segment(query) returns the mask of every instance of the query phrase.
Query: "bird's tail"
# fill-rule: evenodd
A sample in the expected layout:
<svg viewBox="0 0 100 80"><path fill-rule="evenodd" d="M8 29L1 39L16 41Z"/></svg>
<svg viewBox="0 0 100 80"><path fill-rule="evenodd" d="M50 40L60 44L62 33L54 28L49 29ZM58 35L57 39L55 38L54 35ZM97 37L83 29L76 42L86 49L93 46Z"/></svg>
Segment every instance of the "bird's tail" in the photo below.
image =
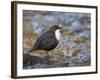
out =
<svg viewBox="0 0 100 80"><path fill-rule="evenodd" d="M28 51L29 53L33 51L32 49Z"/></svg>
<svg viewBox="0 0 100 80"><path fill-rule="evenodd" d="M27 52L31 53L29 52L34 52L35 50L35 48L33 48Z"/></svg>

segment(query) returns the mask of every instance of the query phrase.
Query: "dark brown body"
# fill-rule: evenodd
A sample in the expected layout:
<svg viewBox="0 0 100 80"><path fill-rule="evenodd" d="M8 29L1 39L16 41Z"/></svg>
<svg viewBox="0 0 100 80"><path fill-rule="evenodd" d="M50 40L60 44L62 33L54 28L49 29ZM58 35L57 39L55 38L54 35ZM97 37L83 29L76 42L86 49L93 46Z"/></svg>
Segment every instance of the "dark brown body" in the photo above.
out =
<svg viewBox="0 0 100 80"><path fill-rule="evenodd" d="M50 31L49 33L49 31L45 33L38 38L33 47L29 52L37 50L44 50L48 51L52 50L57 46L59 42L56 38L55 36L55 32L54 31Z"/></svg>

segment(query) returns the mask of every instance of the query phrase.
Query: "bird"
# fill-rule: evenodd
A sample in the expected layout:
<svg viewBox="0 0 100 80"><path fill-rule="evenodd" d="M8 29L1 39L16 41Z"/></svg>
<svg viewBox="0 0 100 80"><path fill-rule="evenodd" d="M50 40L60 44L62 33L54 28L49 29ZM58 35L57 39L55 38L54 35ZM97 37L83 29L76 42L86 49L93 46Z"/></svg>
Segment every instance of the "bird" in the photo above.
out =
<svg viewBox="0 0 100 80"><path fill-rule="evenodd" d="M49 56L48 51L50 51L54 49L55 49L58 44L60 40L61 35L60 30L62 28L57 25L53 25L51 28L39 37L37 39L32 48L32 49L29 50L29 53L37 50L44 50L46 52L47 56Z"/></svg>

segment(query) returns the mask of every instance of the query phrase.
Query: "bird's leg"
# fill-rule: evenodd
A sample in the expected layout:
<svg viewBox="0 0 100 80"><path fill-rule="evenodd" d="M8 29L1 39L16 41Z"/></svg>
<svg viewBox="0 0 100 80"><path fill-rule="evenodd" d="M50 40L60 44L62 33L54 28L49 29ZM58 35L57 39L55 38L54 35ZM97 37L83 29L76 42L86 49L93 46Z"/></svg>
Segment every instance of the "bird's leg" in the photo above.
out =
<svg viewBox="0 0 100 80"><path fill-rule="evenodd" d="M46 55L47 53L46 58L49 59L50 57L48 53L48 51L46 51Z"/></svg>
<svg viewBox="0 0 100 80"><path fill-rule="evenodd" d="M46 51L47 56L49 56L48 51Z"/></svg>

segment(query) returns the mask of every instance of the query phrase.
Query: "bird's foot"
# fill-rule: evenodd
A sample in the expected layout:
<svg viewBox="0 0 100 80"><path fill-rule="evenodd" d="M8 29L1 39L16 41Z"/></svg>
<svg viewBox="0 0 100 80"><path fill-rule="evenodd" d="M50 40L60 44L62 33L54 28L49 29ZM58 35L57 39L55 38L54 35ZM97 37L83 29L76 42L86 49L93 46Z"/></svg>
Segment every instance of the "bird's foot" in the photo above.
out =
<svg viewBox="0 0 100 80"><path fill-rule="evenodd" d="M49 60L50 58L50 56L45 56L45 59Z"/></svg>

